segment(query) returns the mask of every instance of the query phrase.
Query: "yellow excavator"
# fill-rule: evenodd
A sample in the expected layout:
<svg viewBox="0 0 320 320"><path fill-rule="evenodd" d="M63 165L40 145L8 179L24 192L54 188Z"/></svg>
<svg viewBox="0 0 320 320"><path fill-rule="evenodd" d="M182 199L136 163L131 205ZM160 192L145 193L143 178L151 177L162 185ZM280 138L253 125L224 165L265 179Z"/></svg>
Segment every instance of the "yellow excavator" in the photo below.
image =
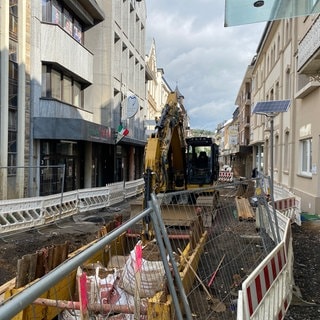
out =
<svg viewBox="0 0 320 320"><path fill-rule="evenodd" d="M167 102L157 123L155 131L148 140L145 149L145 173L152 173L152 177L150 181L152 189L155 193L168 192L211 186L218 178L219 167L218 160L218 146L208 137L186 137L186 116L183 105L179 103L179 98L177 92L171 92L168 97Z"/></svg>
<svg viewBox="0 0 320 320"><path fill-rule="evenodd" d="M219 151L218 147L210 137L186 137L187 119L186 113L177 91L174 91L169 94L160 118L156 123L155 132L148 138L145 150L144 176L145 180L145 192L143 204L146 209L151 193L155 193L160 200L162 196L166 198L166 206L162 208L162 217L166 225L180 225L182 221L185 221L185 211L180 218L177 213L176 207L170 210L170 206L177 206L183 202L198 207L200 211L213 211L216 204L219 198L219 193L214 187L214 182L218 180L219 166L218 161ZM141 211L141 204L134 203L131 207L132 215L136 212ZM179 199L179 191L191 190L189 189L197 189L196 192L192 192L186 194L181 192L181 196ZM170 198L170 194L173 194L172 201L167 202ZM191 215L190 220L195 218Z"/></svg>

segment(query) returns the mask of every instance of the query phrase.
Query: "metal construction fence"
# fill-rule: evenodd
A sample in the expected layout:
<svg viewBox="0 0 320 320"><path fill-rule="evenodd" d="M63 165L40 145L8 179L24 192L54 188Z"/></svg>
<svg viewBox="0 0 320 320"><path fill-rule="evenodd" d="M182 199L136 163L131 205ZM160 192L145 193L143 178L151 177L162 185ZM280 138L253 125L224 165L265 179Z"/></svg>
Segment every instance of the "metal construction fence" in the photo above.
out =
<svg viewBox="0 0 320 320"><path fill-rule="evenodd" d="M25 197L34 197L38 195L45 196L55 194L60 194L64 192L66 187L70 187L72 184L72 179L68 173L66 173L66 168L64 164L58 165L51 165L29 166L1 166L0 169L2 175L8 177L8 180L12 180L13 184L11 184L9 193L10 197L16 196L23 193Z"/></svg>
<svg viewBox="0 0 320 320"><path fill-rule="evenodd" d="M288 212L284 210L284 214L276 209L273 201L268 201L270 200L263 191L264 186L263 181L258 181L257 192L257 197L258 201L256 210L257 228L267 235L276 245L268 255L243 282L239 291L238 308L237 320L248 319L283 319L291 302L292 298L294 284L293 269L293 251L292 242L291 223L298 219L299 213L293 201L292 206L292 216L287 216Z"/></svg>
<svg viewBox="0 0 320 320"><path fill-rule="evenodd" d="M257 201L254 207L249 203L248 188L243 188L244 184L230 183L213 186L220 196L218 202L213 205L211 188L152 196L148 209L140 211L119 227L103 236L85 249L72 254L67 260L21 292L19 288L9 290L11 297L6 296L6 300L0 304L0 318L6 320L19 313L23 309L27 312L22 319L37 319L38 314L46 314L48 319L59 314L59 319L78 319L84 311L93 319L194 319L235 319L239 320L256 319L283 319L292 297L293 284L293 260L291 226L291 220L271 205L267 196L257 181L256 192ZM117 276L111 279L110 287L117 293L106 297L91 282L102 285L104 278L94 270L91 270L90 289L85 292L88 303L84 307L81 300L81 282L75 280L78 271L89 266L118 270ZM153 234L155 239L138 250L139 240L145 234ZM145 250L141 264L137 263L139 250ZM93 203L95 198L102 200L100 194L91 195ZM44 292L49 299L40 299ZM82 202L85 207L89 205L89 200ZM160 262L151 267L152 262Z"/></svg>

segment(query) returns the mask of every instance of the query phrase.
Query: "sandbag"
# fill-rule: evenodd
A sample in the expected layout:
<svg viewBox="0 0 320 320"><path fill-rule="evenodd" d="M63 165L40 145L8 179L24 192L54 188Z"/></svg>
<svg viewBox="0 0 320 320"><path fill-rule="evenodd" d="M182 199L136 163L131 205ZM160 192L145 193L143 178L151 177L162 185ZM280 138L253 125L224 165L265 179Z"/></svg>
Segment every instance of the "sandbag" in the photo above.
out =
<svg viewBox="0 0 320 320"><path fill-rule="evenodd" d="M141 271L140 273L141 277L141 281L140 290L139 294L141 298L148 298L154 296L156 292L157 292L163 289L165 271L163 263L160 259L159 261L160 256L158 252L155 253L154 247L150 250L151 244L148 249L148 245L143 248L142 259ZM120 287L130 294L134 296L136 284L135 269L136 261L135 252L136 251L132 250L127 260L122 273L122 278L119 284ZM159 260L150 260L155 258Z"/></svg>

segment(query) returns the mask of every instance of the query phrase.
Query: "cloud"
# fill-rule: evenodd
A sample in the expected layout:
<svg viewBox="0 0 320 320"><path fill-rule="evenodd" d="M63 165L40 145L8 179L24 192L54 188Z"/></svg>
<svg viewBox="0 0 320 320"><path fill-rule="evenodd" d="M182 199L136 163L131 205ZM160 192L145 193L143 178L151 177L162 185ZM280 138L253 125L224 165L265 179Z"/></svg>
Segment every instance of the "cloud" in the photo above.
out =
<svg viewBox="0 0 320 320"><path fill-rule="evenodd" d="M192 128L202 128L206 126L213 131L219 123L231 118L236 107L234 103L247 66L251 61L256 52L265 23L227 28L223 27L224 21L224 7L222 1L202 0L193 1L187 0L147 0L147 22L146 26L147 34L147 53L150 47L151 39L155 38L157 58L157 66L164 69L166 79L173 90L177 84L185 99L185 103Z"/></svg>

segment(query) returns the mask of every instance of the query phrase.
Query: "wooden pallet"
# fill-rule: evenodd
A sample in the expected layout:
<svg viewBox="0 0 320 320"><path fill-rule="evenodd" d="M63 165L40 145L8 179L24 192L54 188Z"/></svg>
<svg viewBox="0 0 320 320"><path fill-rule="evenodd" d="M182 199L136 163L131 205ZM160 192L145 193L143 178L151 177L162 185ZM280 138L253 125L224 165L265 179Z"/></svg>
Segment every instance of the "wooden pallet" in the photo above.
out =
<svg viewBox="0 0 320 320"><path fill-rule="evenodd" d="M239 197L237 197L235 198L238 215L239 220L242 221L242 220L253 221L255 220L255 215L251 206L247 198Z"/></svg>

